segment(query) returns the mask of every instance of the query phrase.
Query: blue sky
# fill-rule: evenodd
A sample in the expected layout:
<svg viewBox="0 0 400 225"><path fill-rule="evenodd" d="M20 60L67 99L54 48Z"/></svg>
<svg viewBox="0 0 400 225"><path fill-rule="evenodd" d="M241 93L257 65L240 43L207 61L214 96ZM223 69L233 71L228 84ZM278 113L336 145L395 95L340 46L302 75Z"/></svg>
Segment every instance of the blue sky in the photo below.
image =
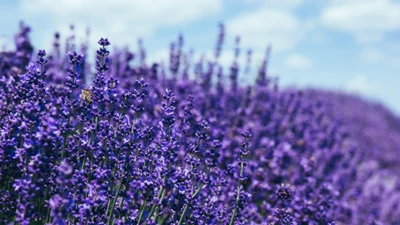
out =
<svg viewBox="0 0 400 225"><path fill-rule="evenodd" d="M113 44L121 46L126 45L131 49L136 49L137 38L142 37L150 58L154 60L167 59L169 43L181 33L185 36L185 48L193 48L198 58L201 54L212 55L218 30L217 24L222 21L226 26L226 40L221 61L226 64L230 63L233 57L233 44L236 35L240 35L243 54L248 47L254 50L253 71L260 62L268 44L272 44L272 52L270 64L270 73L279 76L280 82L283 86L321 87L352 92L383 103L400 115L400 1L396 0L229 0L112 0L57 0L0 0L0 46L12 47L13 35L18 28L18 21L23 20L34 29L31 34L35 47L49 49L54 32L59 31L66 36L69 32L69 25L74 22L78 40L84 39L86 27L91 27L91 44L101 37L108 37ZM254 80L254 75L241 75L240 81L246 83ZM245 62L245 54L241 56Z"/></svg>

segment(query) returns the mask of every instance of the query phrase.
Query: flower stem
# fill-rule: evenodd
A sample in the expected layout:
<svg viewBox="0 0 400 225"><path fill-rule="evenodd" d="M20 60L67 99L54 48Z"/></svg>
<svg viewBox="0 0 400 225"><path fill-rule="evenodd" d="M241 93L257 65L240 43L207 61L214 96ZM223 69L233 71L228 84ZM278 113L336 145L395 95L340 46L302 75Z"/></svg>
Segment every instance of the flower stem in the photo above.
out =
<svg viewBox="0 0 400 225"><path fill-rule="evenodd" d="M142 205L138 220L138 223L137 224L139 225L143 216L144 210L146 208L147 200L144 200L143 204Z"/></svg>
<svg viewBox="0 0 400 225"><path fill-rule="evenodd" d="M67 143L68 133L67 131L64 135L63 145L62 149L61 158L64 158L65 155L66 141ZM73 108L72 106L72 102L69 104L71 104L69 108L69 110L67 122L67 128L69 127L71 118L72 108ZM75 73L75 69L76 65L74 63L72 66L73 70L72 68L73 73ZM75 83L75 77L73 77L73 82L71 83ZM71 97L72 95L73 89L72 91L71 89Z"/></svg>
<svg viewBox="0 0 400 225"><path fill-rule="evenodd" d="M112 219L113 215L113 213L117 199L122 186L122 177L121 177L118 187L113 200L111 206L111 210L109 212L110 216L109 214L108 220L108 224L111 224ZM108 211L106 211L106 216L108 213Z"/></svg>
<svg viewBox="0 0 400 225"><path fill-rule="evenodd" d="M160 204L162 200L163 199L159 197L163 196L162 197L164 196L164 191L165 191L162 186L160 189L157 197L159 198L159 202ZM149 216L146 218L151 219L152 216L156 208L157 208L157 204L153 204L155 205L152 205L149 215ZM147 224L147 221L145 221L144 224L145 225Z"/></svg>
<svg viewBox="0 0 400 225"><path fill-rule="evenodd" d="M237 206L239 201L240 189L241 189L240 186L241 188L240 183L237 187L237 194L234 208L230 221L229 225L233 225L235 217L236 217L237 211Z"/></svg>
<svg viewBox="0 0 400 225"><path fill-rule="evenodd" d="M230 221L229 225L233 225L234 221L235 218L237 213L237 209L239 201L241 186L240 181L237 186L236 200L235 203L234 207ZM241 159L240 172L239 176L240 178L243 174L244 168L244 162L243 164L244 157L245 156L241 155Z"/></svg>
<svg viewBox="0 0 400 225"><path fill-rule="evenodd" d="M202 183L197 189L196 191L191 197L187 204L186 204L184 209L179 220L178 225L180 225L182 223L187 210L189 207L192 200L193 200L203 187L204 185L204 183Z"/></svg>

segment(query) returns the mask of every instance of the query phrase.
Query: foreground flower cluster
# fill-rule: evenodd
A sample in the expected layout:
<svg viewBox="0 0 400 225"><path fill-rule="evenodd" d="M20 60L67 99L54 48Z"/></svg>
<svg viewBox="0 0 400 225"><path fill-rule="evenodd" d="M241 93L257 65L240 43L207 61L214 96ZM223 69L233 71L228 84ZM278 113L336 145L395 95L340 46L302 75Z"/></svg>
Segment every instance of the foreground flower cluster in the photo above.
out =
<svg viewBox="0 0 400 225"><path fill-rule="evenodd" d="M369 190L363 189L363 182L378 174L379 166L359 165L368 159L360 149L361 145L353 134L357 132L345 119L337 116L325 95L293 90L280 91L276 82L267 75L268 53L259 70L255 85L244 87L238 83L239 65L237 59L240 52L237 45L232 65L227 72L218 62L224 40L224 29L221 25L214 59L191 63L190 52L183 51L183 37L171 44L169 65L151 64L146 63L146 53L140 41L138 54L122 49L111 52L109 39L99 39L93 79L87 57L87 44L77 51L72 38L68 38L65 57L61 50L59 34L55 35L54 50L47 52L40 49L35 55L28 36L29 28L22 24L20 33L16 35L16 51L0 54L0 224L171 224L175 225L202 224L263 224L287 225L294 224L377 224L374 220L395 225L400 212L394 196L392 204L367 191L379 189L386 184L371 181ZM400 183L394 178L394 187L387 191L386 196L398 194ZM389 214L380 213L383 206L386 210Z"/></svg>

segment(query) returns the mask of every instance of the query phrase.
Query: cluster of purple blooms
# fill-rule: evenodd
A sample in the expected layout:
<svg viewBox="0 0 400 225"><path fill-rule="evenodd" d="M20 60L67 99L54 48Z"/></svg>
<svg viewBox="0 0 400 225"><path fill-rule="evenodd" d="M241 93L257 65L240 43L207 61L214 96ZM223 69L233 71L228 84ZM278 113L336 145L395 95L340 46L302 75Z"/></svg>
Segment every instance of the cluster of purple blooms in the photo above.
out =
<svg viewBox="0 0 400 225"><path fill-rule="evenodd" d="M214 59L191 62L191 51L185 51L183 36L171 44L169 64L147 63L145 49L141 40L137 53L122 48L110 53L110 40L100 38L92 79L88 61L87 42L78 52L72 36L67 39L65 57L61 50L60 35L56 34L52 51L39 50L35 56L29 38L29 28L22 24L20 33L16 35L16 51L0 53L0 224L51 224L58 225L169 224L173 225L234 224L286 225L399 224L400 212L400 181L393 171L399 168L400 157L395 157L395 144L381 143L387 141L394 143L400 140L400 121L392 115L390 122L382 112L380 121L374 121L376 110L369 110L369 117L362 114L366 104L351 108L361 100L325 92L310 90L280 90L276 80L267 74L270 47L259 70L255 84L245 87L237 82L241 67L237 60L240 53L239 41L237 37L232 66L227 70L218 62L224 42L224 28L221 24ZM360 135L362 129L370 129L368 125L378 127L378 135ZM247 64L250 64L252 54L249 50Z"/></svg>

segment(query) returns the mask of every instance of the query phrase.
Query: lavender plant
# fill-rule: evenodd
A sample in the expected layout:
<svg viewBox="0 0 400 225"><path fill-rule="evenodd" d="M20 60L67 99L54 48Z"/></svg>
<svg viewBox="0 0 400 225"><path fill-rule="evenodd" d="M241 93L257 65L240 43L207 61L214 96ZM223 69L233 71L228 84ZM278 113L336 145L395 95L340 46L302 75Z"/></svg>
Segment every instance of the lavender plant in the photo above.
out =
<svg viewBox="0 0 400 225"><path fill-rule="evenodd" d="M374 110L366 115L359 115L367 107L361 104L345 115L338 108L352 107L360 101L347 96L309 90L280 90L277 81L268 74L269 46L259 71L255 84L246 87L239 83L240 68L238 60L240 37L237 38L232 65L227 74L219 60L226 32L221 24L213 59L191 63L191 51L185 51L183 35L171 45L169 65L147 63L143 42L139 40L139 52L135 53L125 49L110 51L111 42L106 38L100 38L94 68L93 80L90 76L86 42L80 49L75 49L74 36L69 37L64 53L60 45L60 35L56 34L52 51L39 50L35 57L29 38L29 28L22 24L20 33L16 34L16 51L0 53L0 224L144 224L148 225L163 224L183 225L196 224L258 224L262 225L317 224L396 224L400 214L398 202L400 183L393 170L397 157L393 158L399 134L396 130L400 120L392 116L391 123L396 129L388 129L382 119L375 121ZM378 127L382 133L387 132L390 138L372 135L359 135L358 130ZM249 71L252 53L248 50L245 71ZM367 123L350 121L355 117L366 118ZM379 140L370 148L365 139ZM383 148L387 155L376 162ZM349 101L344 106L341 98ZM383 138L391 143L381 143Z"/></svg>

